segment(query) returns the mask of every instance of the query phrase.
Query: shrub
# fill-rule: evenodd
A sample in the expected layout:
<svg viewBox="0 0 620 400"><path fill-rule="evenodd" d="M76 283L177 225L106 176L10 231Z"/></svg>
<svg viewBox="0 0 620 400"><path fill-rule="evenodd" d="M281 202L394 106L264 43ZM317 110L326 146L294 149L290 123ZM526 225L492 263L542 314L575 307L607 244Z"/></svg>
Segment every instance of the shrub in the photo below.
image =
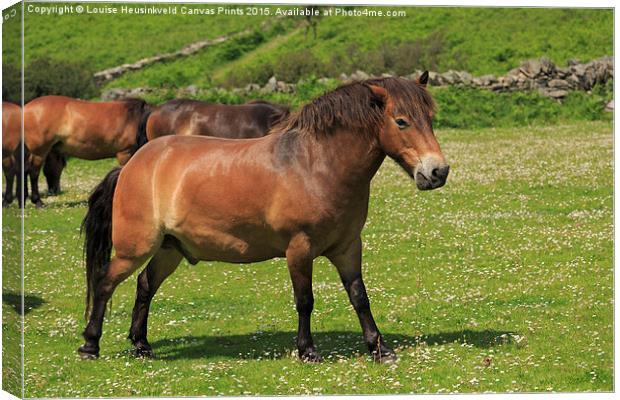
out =
<svg viewBox="0 0 620 400"><path fill-rule="evenodd" d="M249 34L239 37L225 43L217 47L220 60L229 61L235 60L247 52L253 50L265 41L265 37L258 31L255 31Z"/></svg>
<svg viewBox="0 0 620 400"><path fill-rule="evenodd" d="M280 80L288 82L296 82L303 77L313 75L320 75L324 73L323 63L308 49L300 49L298 50L294 50L283 55L277 62L273 63L273 70L276 77Z"/></svg>
<svg viewBox="0 0 620 400"><path fill-rule="evenodd" d="M77 98L82 98L86 99L95 97L98 93L93 76L93 71L84 64L78 62L54 60L47 58L39 58L30 62L26 67L24 73L25 78L24 85L24 95L25 103L37 97L48 95L62 95Z"/></svg>
<svg viewBox="0 0 620 400"><path fill-rule="evenodd" d="M3 101L7 101L15 103L21 103L21 69L12 64L3 63L2 77L3 81L2 86L2 97Z"/></svg>

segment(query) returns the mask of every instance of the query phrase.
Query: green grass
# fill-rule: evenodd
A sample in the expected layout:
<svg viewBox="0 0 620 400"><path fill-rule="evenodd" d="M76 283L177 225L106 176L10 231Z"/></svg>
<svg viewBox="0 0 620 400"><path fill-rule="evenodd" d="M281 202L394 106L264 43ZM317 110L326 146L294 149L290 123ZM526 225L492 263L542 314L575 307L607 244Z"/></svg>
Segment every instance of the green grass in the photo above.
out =
<svg viewBox="0 0 620 400"><path fill-rule="evenodd" d="M376 73L376 64L382 62L381 50L387 46L422 41L434 35L442 38L415 54L420 60L411 60L410 74L415 68L442 71L450 69L466 70L475 75L490 74L502 75L525 60L545 56L564 67L567 60L574 58L588 60L612 53L612 10L556 9L532 8L528 9L492 8L451 8L407 7L407 17L381 19L342 17L325 17L318 24L318 39L313 40L302 29L274 48L259 49L235 62L227 74L250 78L259 75L270 63L276 65L297 52L312 54L324 69L331 71L333 56L340 56L336 76L342 72L353 72L356 68ZM364 53L378 51L375 57L365 58ZM396 54L395 57L413 56L409 54ZM351 66L350 60L357 61Z"/></svg>
<svg viewBox="0 0 620 400"><path fill-rule="evenodd" d="M297 318L284 259L248 265L201 263L192 267L185 263L163 285L152 306L148 332L158 359L134 360L126 339L135 292L135 275L122 284L115 294L112 315L105 321L101 360L80 361L75 351L82 342L84 279L78 226L85 212L85 196L116 162L70 160L63 179L64 191L60 197L44 198L46 209L26 208L26 290L31 308L26 315L26 397L237 395L247 394L364 393L607 391L613 390L613 172L612 127L610 122L583 122L569 125L527 126L516 129L440 130L437 134L452 168L447 186L437 191L417 192L411 180L390 160L386 160L373 181L369 218L363 234L365 278L377 323L400 357L393 366L374 365L366 355L358 322L333 267L324 258L315 261L315 310L312 323L316 342L326 361L320 365L304 365L296 360L294 340ZM16 208L4 210L4 236L14 231ZM9 301L4 302L3 330L16 315Z"/></svg>
<svg viewBox="0 0 620 400"><path fill-rule="evenodd" d="M443 71L451 68L465 70L477 75L490 73L503 74L527 59L547 56L561 66L574 57L585 61L613 53L613 10L543 8L405 7L406 17L383 18L353 17L323 17L318 20L317 40L310 32L307 36L303 18L287 18L280 20L279 35L248 51L237 53L234 58L222 59L213 47L187 59L154 66L127 75L117 82L125 86L166 85L179 73L183 79L176 83L181 86L187 82L223 82L230 73L249 77L265 75L265 66L286 62L293 52L310 54L318 60L321 69L330 70L334 67L349 69L372 69L380 59L363 57L364 53L373 52L378 58L384 46L396 46L400 44L423 43L418 60L411 60L412 67ZM204 17L178 15L103 15L73 14L44 16L26 12L25 39L25 61L42 56L85 62L94 69L101 69L139 60L159 53L173 51L193 42L257 26L267 18L262 16L233 16L219 15ZM11 51L19 45L18 38L10 38L5 44L3 54L5 61L17 63L17 54ZM341 63L332 66L334 56L340 57ZM441 38L431 43L424 42L431 37ZM195 4L191 7L214 7ZM386 11L391 8L374 7Z"/></svg>
<svg viewBox="0 0 620 400"><path fill-rule="evenodd" d="M87 14L43 15L25 12L25 33L24 42L26 63L33 58L45 56L57 59L68 59L87 63L92 68L97 70L137 61L143 58L161 53L175 51L193 42L216 37L226 34L238 32L263 21L265 17L257 16L237 16L233 17L222 15L207 16L181 15L176 15ZM3 53L4 61L16 63L18 59L13 49L19 47L19 41L14 39L5 43ZM212 8L210 4L187 4L192 8ZM41 3L46 6L61 5L66 3ZM133 3L132 6L139 7L140 3Z"/></svg>

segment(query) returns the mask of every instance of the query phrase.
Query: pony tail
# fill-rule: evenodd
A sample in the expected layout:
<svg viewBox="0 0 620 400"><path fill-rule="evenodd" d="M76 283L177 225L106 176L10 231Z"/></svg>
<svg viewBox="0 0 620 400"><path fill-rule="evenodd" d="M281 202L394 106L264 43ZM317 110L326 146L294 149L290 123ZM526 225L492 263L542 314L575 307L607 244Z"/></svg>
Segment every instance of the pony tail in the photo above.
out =
<svg viewBox="0 0 620 400"><path fill-rule="evenodd" d="M146 130L148 119L153 110L152 106L148 104L145 104L141 115L136 134L136 138L135 143L130 149L130 157L134 155L141 147L145 145L148 141Z"/></svg>
<svg viewBox="0 0 620 400"><path fill-rule="evenodd" d="M88 211L81 225L80 234L85 233L84 252L86 264L86 281L87 285L85 315L87 320L90 311L97 282L105 275L111 258L112 246L112 210L113 198L119 175L122 167L113 168L93 191L88 200Z"/></svg>

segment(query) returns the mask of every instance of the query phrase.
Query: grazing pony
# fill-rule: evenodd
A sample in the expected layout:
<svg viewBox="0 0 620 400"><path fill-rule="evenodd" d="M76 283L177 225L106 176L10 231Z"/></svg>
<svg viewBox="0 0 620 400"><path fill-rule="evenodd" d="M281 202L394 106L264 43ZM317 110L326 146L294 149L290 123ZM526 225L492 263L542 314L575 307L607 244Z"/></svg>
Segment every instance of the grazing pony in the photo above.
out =
<svg viewBox="0 0 620 400"><path fill-rule="evenodd" d="M82 227L85 232L88 324L83 334L86 343L77 350L85 358L98 357L105 308L117 285L149 261L138 278L137 294L129 336L139 356L152 356L152 349L147 339L147 322L150 303L161 283L174 272L183 258L194 264L201 260L214 260L233 263L249 263L285 256L292 282L298 318L297 348L301 359L314 362L322 360L311 337L310 320L313 307L312 279L313 259L325 255L336 267L361 324L364 339L374 360L381 362L394 359L395 355L382 338L373 318L362 275L362 248L361 233L367 216L371 180L387 155L398 163L414 180L420 190L434 189L445 185L449 170L432 129L433 100L425 88L428 76L425 72L416 82L398 78L373 79L344 85L316 99L276 126L268 136L256 139L232 140L195 136L170 136L148 143L122 168L113 169L93 191Z"/></svg>
<svg viewBox="0 0 620 400"><path fill-rule="evenodd" d="M144 136L145 123L151 108L143 99L131 99L109 102L92 102L61 96L44 96L33 100L24 106L24 141L30 152L28 159L31 185L31 201L38 207L42 206L38 186L38 177L44 161L52 149L64 155L90 160L116 157L122 166L126 163L140 136Z"/></svg>
<svg viewBox="0 0 620 400"><path fill-rule="evenodd" d="M254 138L265 136L276 123L286 117L289 113L288 107L263 101L257 100L241 105L233 105L215 104L193 100L183 99L176 99L163 104L155 109L150 115L146 125L146 134L149 141L165 135L199 135L233 139Z"/></svg>
<svg viewBox="0 0 620 400"><path fill-rule="evenodd" d="M12 103L2 101L2 167L6 183L6 190L3 196L2 206L5 207L11 204L13 200L13 183L16 176L20 170L19 166L21 158L21 133L22 115L20 106ZM17 192L18 201L21 206L21 195Z"/></svg>

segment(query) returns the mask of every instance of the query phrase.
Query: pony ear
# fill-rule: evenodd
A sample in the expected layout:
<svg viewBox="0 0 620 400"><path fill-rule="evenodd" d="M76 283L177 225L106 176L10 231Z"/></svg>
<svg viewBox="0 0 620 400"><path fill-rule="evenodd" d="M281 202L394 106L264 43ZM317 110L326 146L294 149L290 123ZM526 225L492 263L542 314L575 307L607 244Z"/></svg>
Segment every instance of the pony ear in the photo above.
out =
<svg viewBox="0 0 620 400"><path fill-rule="evenodd" d="M387 90L384 88L379 86L373 85L367 85L370 90L376 95L381 98L385 100L387 100L388 96Z"/></svg>
<svg viewBox="0 0 620 400"><path fill-rule="evenodd" d="M428 82L429 75L428 71L425 71L417 78L416 82L422 86L425 88Z"/></svg>
<svg viewBox="0 0 620 400"><path fill-rule="evenodd" d="M378 97L385 103L389 102L388 101L389 96L386 89L382 87L374 85L369 85L366 86Z"/></svg>

